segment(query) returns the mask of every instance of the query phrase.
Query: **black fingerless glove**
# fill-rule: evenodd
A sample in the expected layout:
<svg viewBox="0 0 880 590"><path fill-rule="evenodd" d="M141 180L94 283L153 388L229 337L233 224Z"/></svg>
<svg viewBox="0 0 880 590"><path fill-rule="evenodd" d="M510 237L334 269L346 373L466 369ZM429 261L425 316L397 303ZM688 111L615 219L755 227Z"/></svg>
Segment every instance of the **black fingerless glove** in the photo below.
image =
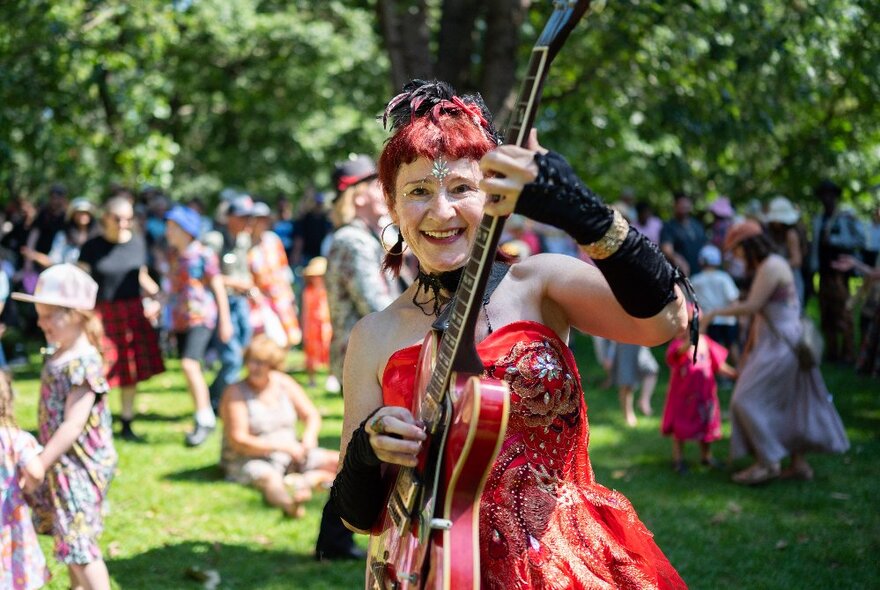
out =
<svg viewBox="0 0 880 590"><path fill-rule="evenodd" d="M372 528L385 503L386 490L383 484L380 467L381 463L370 444L365 425L372 416L372 413L354 432L347 448L342 468L337 474L330 492L330 501L334 503L340 517L356 528L366 530Z"/></svg>
<svg viewBox="0 0 880 590"><path fill-rule="evenodd" d="M538 171L536 179L524 187L517 202L515 211L537 221L563 229L581 245L590 245L602 239L610 229L614 220L614 212L594 193L582 183L566 160L558 153L535 154ZM606 258L594 260L624 310L635 318L652 318L675 298L674 285L679 276L656 245L630 226L625 238L615 252Z"/></svg>
<svg viewBox="0 0 880 590"><path fill-rule="evenodd" d="M594 193L582 183L569 164L559 153L548 152L544 154L536 154L534 159L538 166L538 174L534 181L524 186L517 201L515 212L539 222L551 225L567 232L580 244L584 245L592 243L602 238L611 226L613 219L613 211Z"/></svg>

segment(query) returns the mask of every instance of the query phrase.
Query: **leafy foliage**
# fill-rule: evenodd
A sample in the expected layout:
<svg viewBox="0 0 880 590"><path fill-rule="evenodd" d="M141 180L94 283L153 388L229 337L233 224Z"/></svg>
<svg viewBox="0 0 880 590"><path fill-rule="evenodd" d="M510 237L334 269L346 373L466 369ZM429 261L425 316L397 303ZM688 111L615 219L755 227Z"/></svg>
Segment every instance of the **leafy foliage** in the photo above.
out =
<svg viewBox="0 0 880 590"><path fill-rule="evenodd" d="M0 181L7 194L35 194L54 179L66 180L76 192L98 192L109 182L158 184L180 195L210 195L225 185L245 186L252 191L300 193L309 183L325 183L330 162L354 151L377 152L385 135L373 119L391 94L389 44L378 24L376 0L289 1L261 0L73 0L66 2L20 0L6 3L0 27ZM781 193L812 206L811 187L822 177L833 177L865 205L876 202L880 153L880 4L867 0L806 0L772 1L698 0L677 3L641 0L618 0L578 27L551 71L538 124L544 143L567 155L596 188L611 198L625 185L665 209L672 191L683 190L708 199L723 193L740 202ZM426 18L428 31L439 32L447 2L395 2L396 10ZM468 62L481 64L490 48L491 12L478 11ZM545 2L533 2L520 32L520 39L534 40L550 9ZM520 64L526 66L528 46L522 45ZM432 39L427 48L436 53L441 43Z"/></svg>
<svg viewBox="0 0 880 590"><path fill-rule="evenodd" d="M861 0L798 0L791 2L705 0L677 3L632 0L612 3L601 15L594 15L561 56L547 102L546 135L610 196L622 185L636 186L639 194L665 203L676 189L707 196L726 194L739 201L781 193L799 201L810 199L812 185L828 175L868 200L877 198L862 191L878 183L878 110L880 54L877 50L879 5Z"/></svg>
<svg viewBox="0 0 880 590"><path fill-rule="evenodd" d="M29 194L55 177L69 181L76 191L97 191L108 182L153 183L186 195L210 192L229 184L260 191L293 191L313 182L313 174L351 151L376 151L383 133L373 120L389 91L385 79L386 66L366 9L333 2L176 1L142 0L137 2L76 0L69 2L20 2L12 7L1 25L0 64L0 152L10 160L0 173L8 192Z"/></svg>

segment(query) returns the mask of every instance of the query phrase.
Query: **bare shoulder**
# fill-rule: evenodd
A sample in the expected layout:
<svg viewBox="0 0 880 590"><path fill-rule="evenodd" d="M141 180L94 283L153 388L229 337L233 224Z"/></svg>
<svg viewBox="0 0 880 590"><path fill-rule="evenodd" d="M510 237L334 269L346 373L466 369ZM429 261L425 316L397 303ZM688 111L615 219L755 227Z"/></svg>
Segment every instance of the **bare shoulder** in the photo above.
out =
<svg viewBox="0 0 880 590"><path fill-rule="evenodd" d="M228 385L223 394L222 399L225 401L233 402L234 401L240 401L244 398L242 389L239 383L234 383L229 385Z"/></svg>
<svg viewBox="0 0 880 590"><path fill-rule="evenodd" d="M517 281L533 282L545 285L550 283L571 280L577 280L581 288L589 284L602 285L606 284L601 272L594 266L578 258L561 254L541 253L529 257L511 267L511 274Z"/></svg>
<svg viewBox="0 0 880 590"><path fill-rule="evenodd" d="M511 271L518 274L523 273L545 275L552 275L559 270L581 272L585 269L590 269L598 273L597 269L589 264L578 258L571 256L561 254L547 253L540 253L529 257L518 263L513 265Z"/></svg>
<svg viewBox="0 0 880 590"><path fill-rule="evenodd" d="M373 373L378 375L380 365L384 365L384 361L393 353L396 341L395 334L399 321L397 317L399 313L395 311L396 301L388 307L380 311L371 313L360 319L355 325L350 333L346 356L346 363L356 363L361 370L366 369Z"/></svg>
<svg viewBox="0 0 880 590"><path fill-rule="evenodd" d="M782 276L790 273L790 267L788 261L784 258L776 254L770 254L759 268L759 272L772 276Z"/></svg>
<svg viewBox="0 0 880 590"><path fill-rule="evenodd" d="M275 384L278 384L286 390L292 389L297 391L302 389L302 386L291 376L279 370L275 370L270 373L271 378Z"/></svg>

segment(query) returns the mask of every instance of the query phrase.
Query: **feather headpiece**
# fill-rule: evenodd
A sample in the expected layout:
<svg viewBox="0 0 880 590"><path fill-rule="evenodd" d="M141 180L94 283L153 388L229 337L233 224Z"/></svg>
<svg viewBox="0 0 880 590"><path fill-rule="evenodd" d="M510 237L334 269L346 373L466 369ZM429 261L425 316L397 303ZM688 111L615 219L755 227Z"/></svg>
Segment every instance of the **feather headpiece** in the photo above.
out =
<svg viewBox="0 0 880 590"><path fill-rule="evenodd" d="M390 119L390 128L395 131L409 123L417 117L429 116L433 122L437 122L442 114L461 112L466 114L477 126L481 127L489 138L498 145L502 143L501 135L493 125L491 115L479 93L469 95L457 96L452 86L445 82L414 79L405 85L402 92L390 100L382 116L383 125L387 130Z"/></svg>

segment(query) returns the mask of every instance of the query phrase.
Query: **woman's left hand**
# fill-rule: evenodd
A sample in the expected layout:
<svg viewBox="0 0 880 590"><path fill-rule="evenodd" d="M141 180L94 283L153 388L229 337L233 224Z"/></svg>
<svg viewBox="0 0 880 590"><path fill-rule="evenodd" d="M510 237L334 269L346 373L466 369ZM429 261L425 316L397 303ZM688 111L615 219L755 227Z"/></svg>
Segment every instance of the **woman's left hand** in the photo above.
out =
<svg viewBox="0 0 880 590"><path fill-rule="evenodd" d="M513 145L502 145L486 154L480 161L480 167L484 175L478 187L487 194L485 213L494 216L506 216L513 213L518 198L524 186L534 180L538 173L538 167L534 160L535 153L546 153L547 150L540 146L537 139L537 132L533 129L530 134L526 149Z"/></svg>

